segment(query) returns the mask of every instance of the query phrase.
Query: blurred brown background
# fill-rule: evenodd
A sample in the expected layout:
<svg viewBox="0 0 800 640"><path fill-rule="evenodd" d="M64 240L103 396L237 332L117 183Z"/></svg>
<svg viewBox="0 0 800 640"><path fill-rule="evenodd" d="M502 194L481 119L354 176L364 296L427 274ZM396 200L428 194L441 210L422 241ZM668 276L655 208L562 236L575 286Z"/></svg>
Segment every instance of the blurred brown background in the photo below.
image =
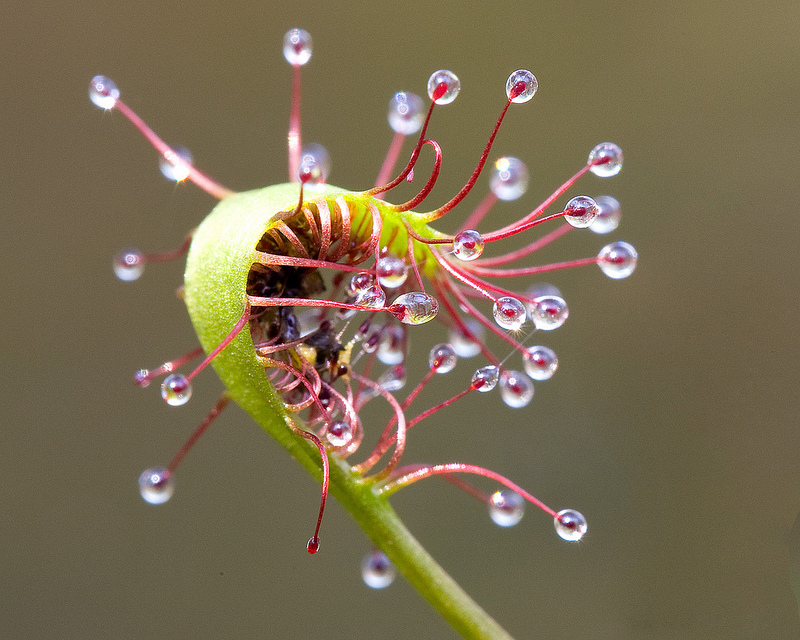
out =
<svg viewBox="0 0 800 640"><path fill-rule="evenodd" d="M452 196L470 173L503 103L507 73L528 66L541 81L532 103L512 107L492 155L513 154L527 161L533 178L525 199L497 208L499 222L521 216L581 165L594 143L611 139L624 148L626 163L620 176L604 181L589 175L573 193L612 193L624 204L623 224L615 235L638 248L641 266L630 280L610 281L594 268L553 276L570 304L571 320L545 341L559 353L561 368L525 411L506 410L498 396L470 398L413 435L408 461L472 461L506 473L555 506L580 508L590 520L589 535L578 547L559 542L548 518L532 510L513 530L494 528L482 507L440 481L420 484L392 500L411 529L466 588L518 638L702 639L796 638L800 627L788 575L789 532L800 507L798 400L797 286L800 6L795 2L454 3L87 2L6 4L0 38L3 80L0 92L0 180L2 185L3 423L0 433L0 635L4 638L450 638L454 634L401 579L383 592L362 585L358 567L368 541L335 503L326 515L321 553L311 559L303 548L316 514L317 486L237 408L225 414L181 467L175 498L161 509L143 504L134 483L143 467L165 463L209 408L221 386L212 373L200 376L192 402L181 410L163 406L155 386L141 392L129 382L133 371L181 354L194 344L187 316L172 290L180 283L180 264L150 266L139 283L120 283L111 274L110 257L125 245L155 250L172 247L211 210L213 200L190 185L171 186L158 173L155 154L119 114L102 114L87 101L86 84L98 72L116 79L124 97L167 141L188 145L199 167L235 190L284 181L290 71L279 50L284 31L298 25L314 35L314 56L305 71L304 140L325 143L334 158L331 182L351 189L371 186L391 136L385 121L386 101L399 88L423 93L429 73L444 66L459 74L463 89L457 102L438 111L430 132L444 147L444 168L432 204ZM592 256L607 239L575 232L542 259ZM465 383L474 360L440 382L439 399ZM443 332L413 334L420 355Z"/></svg>

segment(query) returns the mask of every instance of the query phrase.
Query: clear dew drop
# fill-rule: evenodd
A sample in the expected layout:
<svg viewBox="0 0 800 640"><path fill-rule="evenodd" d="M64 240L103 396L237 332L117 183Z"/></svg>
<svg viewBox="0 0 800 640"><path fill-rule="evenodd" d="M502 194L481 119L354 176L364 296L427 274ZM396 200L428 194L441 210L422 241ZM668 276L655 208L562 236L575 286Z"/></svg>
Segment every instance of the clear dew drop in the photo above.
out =
<svg viewBox="0 0 800 640"><path fill-rule="evenodd" d="M294 28L290 30L285 34L283 44L283 53L287 61L294 66L301 66L306 64L310 59L312 52L312 40L310 35L306 30Z"/></svg>
<svg viewBox="0 0 800 640"><path fill-rule="evenodd" d="M638 255L634 247L623 241L616 241L605 246L598 254L598 264L602 271L609 277L615 279L620 279L625 278L632 274L636 267L638 259Z"/></svg>
<svg viewBox="0 0 800 640"><path fill-rule="evenodd" d="M352 295L356 296L370 289L375 283L375 279L373 275L367 272L361 272L353 275L350 280L349 287L349 291Z"/></svg>
<svg viewBox="0 0 800 640"><path fill-rule="evenodd" d="M471 383L472 390L473 389L483 393L492 391L496 386L499 380L499 367L492 365L487 365L478 369L477 369L472 378Z"/></svg>
<svg viewBox="0 0 800 640"><path fill-rule="evenodd" d="M388 255L378 259L376 267L377 279L381 286L391 289L399 288L406 282L408 275L408 267L404 260L394 255Z"/></svg>
<svg viewBox="0 0 800 640"><path fill-rule="evenodd" d="M599 208L594 200L588 196L577 196L569 200L566 205L564 211L564 219L571 225L576 228L585 228L589 227L599 211Z"/></svg>
<svg viewBox="0 0 800 640"><path fill-rule="evenodd" d="M568 317L569 313L566 301L562 298L558 296L545 295L534 299L535 306L531 312L532 320L536 328L542 330L554 330L562 326Z"/></svg>
<svg viewBox="0 0 800 640"><path fill-rule="evenodd" d="M350 444L354 435L352 426L346 422L334 422L327 426L325 434L326 439L331 446L338 448L344 447Z"/></svg>
<svg viewBox="0 0 800 640"><path fill-rule="evenodd" d="M298 177L304 185L322 185L326 183L331 169L331 161L330 156L326 148L320 144L316 143L310 143L302 148L300 164L298 170Z"/></svg>
<svg viewBox="0 0 800 640"><path fill-rule="evenodd" d="M490 178L490 187L495 196L500 199L506 201L511 201L519 198L526 192L529 181L529 173L527 167L524 162L514 157L505 156L500 158L495 162L494 169Z"/></svg>
<svg viewBox="0 0 800 640"><path fill-rule="evenodd" d="M431 370L438 374L444 374L448 373L454 369L457 363L458 357L453 346L447 343L442 343L434 346L431 350L429 356L429 365Z"/></svg>
<svg viewBox="0 0 800 640"><path fill-rule="evenodd" d="M524 515L524 500L520 495L510 490L496 491L490 498L489 509L491 519L498 525L502 527L510 527L519 523Z"/></svg>
<svg viewBox="0 0 800 640"><path fill-rule="evenodd" d="M550 379L556 371L558 366L558 360L554 351L546 346L530 346L523 355L523 363L525 371L530 378L537 381L541 381Z"/></svg>
<svg viewBox="0 0 800 640"><path fill-rule="evenodd" d="M465 261L471 261L480 257L484 249L484 240L480 233L471 229L458 232L454 237L452 246L454 256L460 260Z"/></svg>
<svg viewBox="0 0 800 640"><path fill-rule="evenodd" d="M531 100L538 88L538 81L530 70L521 69L513 72L507 80L506 87L506 93L508 98L514 103L523 103Z"/></svg>
<svg viewBox="0 0 800 640"><path fill-rule="evenodd" d="M525 306L516 298L506 296L497 299L494 304L493 309L493 315L496 323L501 327L508 330L519 330L526 321L526 313Z"/></svg>
<svg viewBox="0 0 800 640"><path fill-rule="evenodd" d="M377 284L373 284L373 285L357 294L355 303L360 306L376 309L380 309L384 308L386 300L386 295L382 288Z"/></svg>
<svg viewBox="0 0 800 640"><path fill-rule="evenodd" d="M609 177L617 175L621 170L623 162L623 154L621 148L615 144L610 142L604 142L595 146L590 153L588 159L587 164L591 165L590 171L600 177Z"/></svg>
<svg viewBox="0 0 800 640"><path fill-rule="evenodd" d="M439 105L444 105L452 103L456 99L461 87L460 81L454 73L448 70L438 70L431 75L428 81L427 90L430 99ZM444 85L444 92L438 98L434 98L437 93L437 89L440 85Z"/></svg>
<svg viewBox="0 0 800 640"><path fill-rule="evenodd" d="M89 87L89 96L91 101L98 107L106 110L114 107L120 95L120 93L115 83L110 79L102 75L97 75L90 80Z"/></svg>
<svg viewBox="0 0 800 640"><path fill-rule="evenodd" d="M416 325L424 324L435 318L438 312L438 303L436 299L427 294L419 292L409 292L399 296L394 300L389 309L399 321L405 324Z"/></svg>
<svg viewBox="0 0 800 640"><path fill-rule="evenodd" d="M521 372L513 370L508 370L503 372L500 381L501 397L505 404L511 408L522 408L528 405L534 396L534 386L530 379Z"/></svg>
<svg viewBox="0 0 800 640"><path fill-rule="evenodd" d="M139 251L135 249L127 249L117 254L113 260L113 271L117 278L122 281L134 281L140 278L144 270L145 262L143 254Z"/></svg>
<svg viewBox="0 0 800 640"><path fill-rule="evenodd" d="M161 387L161 396L170 406L180 406L186 404L192 395L192 385L184 375L180 374L172 374L163 380Z"/></svg>
<svg viewBox="0 0 800 640"><path fill-rule="evenodd" d="M529 287L526 293L527 298L535 300L537 298L544 296L548 296L563 297L560 290L554 285L544 282L538 282ZM527 302L526 305L530 318L533 319L535 313L536 305L531 302Z"/></svg>
<svg viewBox="0 0 800 640"><path fill-rule="evenodd" d="M577 511L569 509L564 509L558 513L557 517L553 518L556 531L561 538L568 541L577 541L582 539L586 532L588 527L587 521L583 515Z"/></svg>
<svg viewBox="0 0 800 640"><path fill-rule="evenodd" d="M397 365L383 373L377 380L378 384L385 390L391 392L399 391L405 387L406 383L406 373L404 365Z"/></svg>
<svg viewBox="0 0 800 640"><path fill-rule="evenodd" d="M621 218L621 206L617 199L611 196L604 195L594 198L599 209L597 215L591 223L589 229L598 234L607 234L616 229L619 225Z"/></svg>
<svg viewBox="0 0 800 640"><path fill-rule="evenodd" d="M378 550L374 550L365 557L361 566L362 578L365 584L374 589L382 589L391 585L395 578L396 574L395 567L384 553Z"/></svg>
<svg viewBox="0 0 800 640"><path fill-rule="evenodd" d="M424 104L422 98L414 93L406 92L398 92L390 99L388 113L388 120L391 127L395 132L405 135L410 135L419 131L425 119L425 113Z"/></svg>
<svg viewBox="0 0 800 640"><path fill-rule="evenodd" d="M405 327L395 325L391 325L386 327L381 336L376 355L379 361L387 365L395 365L403 363L405 359L405 352L406 334Z"/></svg>
<svg viewBox="0 0 800 640"><path fill-rule="evenodd" d="M452 346L457 356L463 358L471 358L477 356L481 351L481 344L485 337L485 328L478 321L471 318L464 319L465 326L471 333L475 340L466 337L459 328L453 328L449 334L449 342Z"/></svg>
<svg viewBox="0 0 800 640"><path fill-rule="evenodd" d="M181 146L177 146L159 158L159 168L163 176L171 181L180 182L188 178L193 159L189 150Z"/></svg>
<svg viewBox="0 0 800 640"><path fill-rule="evenodd" d="M138 481L141 497L147 502L154 505L162 504L168 501L172 497L174 490L174 482L169 471L163 467L154 467L146 470L140 475Z"/></svg>

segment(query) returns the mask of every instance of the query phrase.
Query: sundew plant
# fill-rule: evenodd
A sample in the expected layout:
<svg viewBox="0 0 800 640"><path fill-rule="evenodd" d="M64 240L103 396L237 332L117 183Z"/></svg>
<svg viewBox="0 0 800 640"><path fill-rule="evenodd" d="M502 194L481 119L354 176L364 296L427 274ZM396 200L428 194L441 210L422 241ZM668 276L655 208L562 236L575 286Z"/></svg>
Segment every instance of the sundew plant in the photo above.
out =
<svg viewBox="0 0 800 640"><path fill-rule="evenodd" d="M397 570L466 638L510 637L449 576L414 539L390 506L390 495L418 481L439 475L487 506L492 520L499 526L517 525L527 501L553 519L557 536L574 543L587 533L587 522L578 510L552 508L502 474L461 460L429 464L405 460L404 449L412 428L433 428L450 405L467 397L496 391L511 410L525 410L534 396L534 382L551 379L558 366L557 355L537 338L564 325L569 309L557 287L538 281L543 274L569 268L598 268L615 280L633 273L638 255L629 244L619 241L605 245L596 255L549 264L531 263L536 251L578 228L605 234L617 228L621 206L613 197L576 195L557 208L553 206L586 173L608 178L620 172L623 152L613 143L598 143L578 171L535 208L507 226L492 230L490 212L497 200L516 200L527 190L528 172L521 160L509 156L492 160L489 192L473 211L460 213L462 201L477 185L507 110L532 99L539 88L536 77L525 68L508 76L499 116L470 178L450 200L432 209L423 206L440 173L443 151L428 133L434 111L456 100L461 81L449 70L434 71L427 83L429 106L416 94L398 91L390 100L388 119L395 134L374 186L357 192L327 184L330 162L325 148L301 141L301 68L311 59L312 45L309 33L295 28L285 35L283 53L293 68L292 105L288 136L288 182L237 194L196 169L187 150L169 147L121 99L116 85L103 75L92 78L88 94L98 108L119 110L157 149L163 174L175 181L189 180L220 201L177 250L162 253L122 252L114 260L114 271L121 281L137 280L147 263L186 257L185 280L181 292L201 346L154 369L137 371L133 381L142 388L159 378L162 399L172 406L184 405L192 395L192 380L210 363L226 387L202 423L166 466L146 469L138 480L142 497L154 506L168 501L174 491L174 477L182 459L231 400L240 405L322 485L321 500L307 549L312 555L322 549L320 533L327 496L333 493L376 546L363 560L362 575L369 588L389 587ZM471 360L472 375L462 390L430 407L415 402L421 390L455 369L460 359ZM414 168L422 152L433 154L433 168L414 198L400 205L388 202L389 193L401 183L415 181ZM450 341L412 351L408 334L434 319L447 327ZM428 374L407 386L407 365L414 359L427 359ZM362 409L371 402L386 405L386 421L362 420ZM455 220L459 230L451 236L431 226L444 215ZM533 280L523 292L508 290L503 279L525 276ZM502 241L520 233L530 240L520 248L503 250ZM414 141L408 162L395 170L407 137Z"/></svg>

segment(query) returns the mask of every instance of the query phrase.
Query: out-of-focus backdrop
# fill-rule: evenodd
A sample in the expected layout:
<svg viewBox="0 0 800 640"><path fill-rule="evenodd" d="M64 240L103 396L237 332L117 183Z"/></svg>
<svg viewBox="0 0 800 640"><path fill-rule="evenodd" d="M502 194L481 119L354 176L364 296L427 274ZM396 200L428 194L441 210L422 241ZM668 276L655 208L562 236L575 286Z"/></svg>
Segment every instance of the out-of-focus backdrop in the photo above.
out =
<svg viewBox="0 0 800 640"><path fill-rule="evenodd" d="M570 320L544 340L558 352L562 366L524 411L507 409L496 394L466 399L412 435L408 461L471 461L504 472L558 508L577 507L590 519L589 534L577 547L559 541L547 516L530 509L519 526L504 531L491 524L483 507L439 480L423 482L392 500L411 529L461 584L518 638L706 639L797 638L800 624L789 582L790 531L800 506L798 295L800 96L800 4L775 2L432 3L100 2L13 2L5 7L0 34L0 169L2 230L2 429L0 435L0 636L7 638L450 638L455 634L401 579L383 592L364 587L358 569L368 541L336 503L325 516L321 553L310 558L304 548L316 515L318 486L237 407L222 417L180 468L174 500L156 509L140 501L135 481L143 467L165 463L222 390L212 371L199 378L192 401L180 410L163 405L156 387L134 389L131 374L189 350L195 342L184 308L173 292L181 281L181 264L152 265L138 283L121 283L111 274L110 257L126 245L154 251L173 247L212 209L212 199L192 186L168 184L158 172L155 153L118 113L102 113L87 100L87 81L98 72L114 78L126 100L169 142L189 146L199 167L236 190L284 181L291 70L280 53L284 31L297 25L312 32L315 52L304 73L303 138L325 144L333 157L331 183L355 189L371 186L391 137L385 117L388 98L400 88L424 94L427 77L438 68L453 68L463 83L458 101L436 112L430 133L445 149L441 179L429 203L445 202L469 176L503 104L505 77L520 66L534 70L541 88L531 103L512 106L492 156L518 155L533 175L527 196L493 211L498 225L523 215L580 166L595 143L611 139L625 150L625 167L615 179L585 178L572 193L613 194L623 203L623 223L610 239L626 239L639 249L640 267L629 280L611 281L594 268L552 275L570 304ZM542 255L542 262L593 255L608 239L575 232ZM428 397L431 403L462 387L479 361L464 362ZM422 360L442 329L414 330L414 348ZM472 204L487 192L483 177Z"/></svg>

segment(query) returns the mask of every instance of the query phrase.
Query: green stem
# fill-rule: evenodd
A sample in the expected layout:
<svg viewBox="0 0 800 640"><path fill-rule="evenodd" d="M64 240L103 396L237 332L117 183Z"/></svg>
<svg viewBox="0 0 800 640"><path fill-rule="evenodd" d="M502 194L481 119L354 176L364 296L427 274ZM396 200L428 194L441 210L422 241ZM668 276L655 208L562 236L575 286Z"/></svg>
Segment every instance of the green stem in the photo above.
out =
<svg viewBox="0 0 800 640"><path fill-rule="evenodd" d="M511 639L510 635L465 592L460 586L433 558L406 528L386 498L377 495L371 486L351 471L349 465L335 455L331 455L331 492L367 534L376 546L382 550L416 590L465 638L488 639ZM285 423L271 412L257 410L252 416L313 475L320 480L320 464L317 450L290 432Z"/></svg>

